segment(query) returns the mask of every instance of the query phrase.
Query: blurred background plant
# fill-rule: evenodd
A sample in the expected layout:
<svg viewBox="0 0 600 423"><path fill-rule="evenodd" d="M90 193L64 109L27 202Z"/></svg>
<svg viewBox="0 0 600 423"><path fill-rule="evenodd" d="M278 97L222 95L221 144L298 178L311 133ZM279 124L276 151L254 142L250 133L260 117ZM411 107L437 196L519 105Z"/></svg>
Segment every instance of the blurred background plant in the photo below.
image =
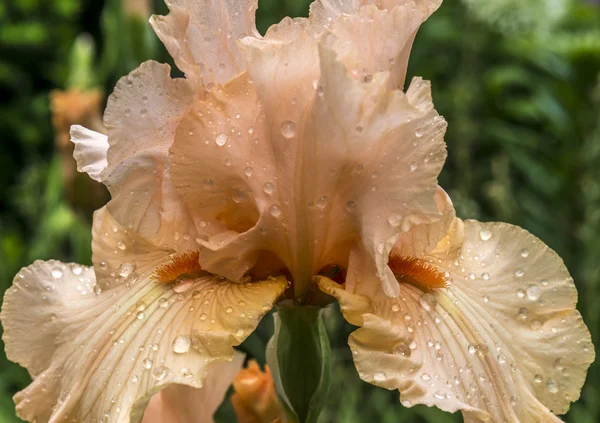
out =
<svg viewBox="0 0 600 423"><path fill-rule="evenodd" d="M600 9L596 0L446 0L438 12L424 25L416 38L408 75L419 75L432 81L435 105L449 123L447 138L449 157L439 183L450 192L460 217L507 221L527 228L559 253L575 278L580 296L579 306L596 342L600 342L600 241ZM77 174L67 133L70 124L82 124L101 131L101 112L116 80L149 58L168 63L170 59L146 22L151 13L166 14L162 0L0 0L0 8L0 218L0 294L8 287L17 271L34 260L52 258L90 264L91 214L108 198L104 188ZM335 360L332 394L320 421L336 423L384 422L458 422L462 418L422 406L406 409L399 404L397 393L382 390L359 381L345 340L352 329L333 308L328 320ZM0 422L17 423L11 396L30 382L26 371L7 360L0 346ZM593 364L580 399L565 417L566 422L591 423L600 421L600 364ZM306 16L309 0L261 0L257 24L262 32L286 15ZM249 356L264 364L264 347L273 330L270 316L242 346ZM216 415L219 422L234 421L231 405L227 400Z"/></svg>

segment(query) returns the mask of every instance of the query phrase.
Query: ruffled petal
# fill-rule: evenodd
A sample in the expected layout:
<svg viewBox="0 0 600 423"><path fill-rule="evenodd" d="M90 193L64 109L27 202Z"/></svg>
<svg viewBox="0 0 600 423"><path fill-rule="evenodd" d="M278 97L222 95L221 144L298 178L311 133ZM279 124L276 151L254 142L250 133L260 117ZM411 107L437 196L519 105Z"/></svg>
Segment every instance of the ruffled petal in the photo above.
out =
<svg viewBox="0 0 600 423"><path fill-rule="evenodd" d="M237 40L246 36L260 37L255 25L255 15L258 4L257 0L194 1L190 0L174 0L166 2L171 12L166 16L152 16L151 24L178 66L194 84L199 85L202 80L209 89L212 83L224 83L245 69L245 63L238 50Z"/></svg>
<svg viewBox="0 0 600 423"><path fill-rule="evenodd" d="M184 385L171 385L161 391L152 398L146 409L142 423L187 423L191 422L214 423L213 415L223 400L233 380L243 364L245 355L235 350L233 360L229 362L218 362L211 364L208 368L208 372L202 388L194 388Z"/></svg>
<svg viewBox="0 0 600 423"><path fill-rule="evenodd" d="M324 40L319 49L316 40L309 32L307 20L286 20L270 31L263 40L243 39L252 85L243 74L198 103L179 127L171 153L173 181L197 221L214 229L204 241L200 259L203 268L231 279L238 279L259 261L264 251L279 258L280 265L290 270L297 289L296 294L301 297L311 276L330 263L347 266L350 245L360 239L377 266L389 292L397 294L397 284L387 266L387 256L402 232L408 232L417 225L436 222L443 218L436 203L437 177L446 155L443 139L446 123L433 108L430 97L429 83L416 79L407 92L387 90L389 73L378 74L369 84L352 79L331 48L334 38ZM441 237L431 239L432 247Z"/></svg>
<svg viewBox="0 0 600 423"><path fill-rule="evenodd" d="M126 160L143 153L154 153L166 155L173 140L173 136L179 122L192 104L193 92L187 80L181 78L173 80L170 76L170 66L152 61L147 61L129 74L119 80L112 94L110 95L104 117L104 124L108 132L108 140L110 147L108 153L108 166L103 175L103 179L107 179L114 170Z"/></svg>
<svg viewBox="0 0 600 423"><path fill-rule="evenodd" d="M559 257L539 240L520 228L500 223L485 224L473 221L457 222L428 259L454 283L448 288L425 292L412 285L402 284L400 298L390 299L382 292L373 292L372 284L356 284L354 292L345 291L341 286L324 279L319 280L322 289L338 298L347 321L362 327L351 335L350 344L359 373L364 380L389 389L399 389L404 405L424 404L452 412L462 409L466 421L518 421L522 422L561 421L551 413L564 413L571 402L577 399L588 368L595 357L590 335L575 307L576 291L573 282Z"/></svg>
<svg viewBox="0 0 600 423"><path fill-rule="evenodd" d="M169 66L150 61L145 63L118 82L114 92L109 98L104 120L108 133L108 164L99 177L110 191L112 199L107 206L113 217L123 226L134 231L158 245L176 248L181 242L178 237L192 240L196 237L193 224L170 180L168 150L173 141L175 131L180 121L192 104L192 91L186 79L171 79Z"/></svg>
<svg viewBox="0 0 600 423"><path fill-rule="evenodd" d="M369 80L375 73L387 71L391 74L387 84L391 88L402 88L405 80L409 56L416 33L421 24L440 6L442 0L390 0L362 6L363 1L348 1L342 2L320 1L313 3L311 7L311 19L314 24L324 26L338 38L334 48L338 54L338 58L350 71L352 76L361 80Z"/></svg>
<svg viewBox="0 0 600 423"><path fill-rule="evenodd" d="M101 174L107 166L107 153L109 146L107 136L103 134L87 129L79 125L73 125L70 130L71 140L75 145L73 155L77 163L77 170L88 174L94 180L101 182Z"/></svg>
<svg viewBox="0 0 600 423"><path fill-rule="evenodd" d="M96 295L93 269L52 261L37 262L21 271L6 294L1 312L7 356L28 368L34 377L32 384L15 396L18 414L24 419L41 423L52 421L103 422L139 422L151 396L172 383L201 387L211 362L232 360L234 346L240 343L251 333L285 288L286 280L278 279L246 284L233 283L214 276L199 277L178 285L154 283L146 276L134 283L117 285Z"/></svg>

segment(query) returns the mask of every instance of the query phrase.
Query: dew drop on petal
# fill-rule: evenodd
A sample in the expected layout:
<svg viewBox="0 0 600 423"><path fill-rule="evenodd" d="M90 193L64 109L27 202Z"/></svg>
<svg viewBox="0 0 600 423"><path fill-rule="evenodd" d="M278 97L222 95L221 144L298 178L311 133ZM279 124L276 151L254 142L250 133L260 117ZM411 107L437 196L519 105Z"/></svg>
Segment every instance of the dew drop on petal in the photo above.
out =
<svg viewBox="0 0 600 423"><path fill-rule="evenodd" d="M122 277L128 277L135 269L135 264L131 263L122 263L119 267L119 275Z"/></svg>
<svg viewBox="0 0 600 423"><path fill-rule="evenodd" d="M151 368L153 363L151 359L145 358L142 363L144 368L146 369L150 369Z"/></svg>
<svg viewBox="0 0 600 423"><path fill-rule="evenodd" d="M237 337L241 337L244 336L245 332L244 329L237 329L236 334Z"/></svg>
<svg viewBox="0 0 600 423"><path fill-rule="evenodd" d="M163 366L159 366L154 369L152 373L152 377L157 381L161 381L165 379L169 373L169 369L167 367Z"/></svg>
<svg viewBox="0 0 600 423"><path fill-rule="evenodd" d="M480 230L480 236L481 240L486 241L487 241L492 238L492 232L488 229L485 228Z"/></svg>
<svg viewBox="0 0 600 423"><path fill-rule="evenodd" d="M425 310L429 311L434 310L437 304L437 301L434 296L428 293L425 293L420 297L419 301L421 305Z"/></svg>
<svg viewBox="0 0 600 423"><path fill-rule="evenodd" d="M276 204L270 205L269 212L272 216L277 218L277 217L281 216L282 211L280 206Z"/></svg>
<svg viewBox="0 0 600 423"><path fill-rule="evenodd" d="M547 381L546 385L549 392L552 393L557 393L559 390L559 386L557 382L552 378L549 378Z"/></svg>
<svg viewBox="0 0 600 423"><path fill-rule="evenodd" d="M225 133L219 133L216 137L215 139L215 143L219 146L221 147L225 145L227 142L228 137L227 136Z"/></svg>
<svg viewBox="0 0 600 423"><path fill-rule="evenodd" d="M539 374L536 374L534 377L534 382L537 383L542 383L543 381L543 376Z"/></svg>
<svg viewBox="0 0 600 423"><path fill-rule="evenodd" d="M516 269L514 273L516 277L522 277L524 275L524 271L521 269Z"/></svg>
<svg viewBox="0 0 600 423"><path fill-rule="evenodd" d="M57 268L52 269L51 273L53 277L53 278L58 279L62 277L63 276L63 272L60 268L56 267Z"/></svg>
<svg viewBox="0 0 600 423"><path fill-rule="evenodd" d="M524 298L526 294L525 290L520 288L518 289L517 289L516 293L517 297L522 298Z"/></svg>
<svg viewBox="0 0 600 423"><path fill-rule="evenodd" d="M526 249L522 249L520 254L523 258L527 258L529 255L530 254L528 249L524 248Z"/></svg>
<svg viewBox="0 0 600 423"><path fill-rule="evenodd" d="M174 339L172 344L172 348L175 353L182 354L186 353L189 351L191 344L191 339L189 336L185 335L179 335Z"/></svg>
<svg viewBox="0 0 600 423"><path fill-rule="evenodd" d="M145 317L145 313L143 312L138 312L136 316L137 319L139 320L143 320Z"/></svg>
<svg viewBox="0 0 600 423"><path fill-rule="evenodd" d="M387 379L385 373L379 372L374 374L374 380L378 382L382 382L386 380Z"/></svg>
<svg viewBox="0 0 600 423"><path fill-rule="evenodd" d="M388 222L392 227L396 228L400 226L402 222L402 217L401 215L397 213L392 213L388 218Z"/></svg>
<svg viewBox="0 0 600 423"><path fill-rule="evenodd" d="M273 193L275 189L274 184L270 182L266 182L263 186L263 191L267 194L269 195Z"/></svg>
<svg viewBox="0 0 600 423"><path fill-rule="evenodd" d="M400 306L398 304L394 303L391 308L392 308L393 313L394 312L398 312L400 310Z"/></svg>
<svg viewBox="0 0 600 423"><path fill-rule="evenodd" d="M353 201L347 201L345 207L347 212L352 213L355 211L356 207L356 203Z"/></svg>
<svg viewBox="0 0 600 423"><path fill-rule="evenodd" d="M528 286L526 293L529 300L535 301L539 299L541 295L541 290L538 285L532 284Z"/></svg>
<svg viewBox="0 0 600 423"><path fill-rule="evenodd" d="M283 122L280 127L281 134L286 138L291 138L295 136L296 134L296 126L294 122L288 120Z"/></svg>

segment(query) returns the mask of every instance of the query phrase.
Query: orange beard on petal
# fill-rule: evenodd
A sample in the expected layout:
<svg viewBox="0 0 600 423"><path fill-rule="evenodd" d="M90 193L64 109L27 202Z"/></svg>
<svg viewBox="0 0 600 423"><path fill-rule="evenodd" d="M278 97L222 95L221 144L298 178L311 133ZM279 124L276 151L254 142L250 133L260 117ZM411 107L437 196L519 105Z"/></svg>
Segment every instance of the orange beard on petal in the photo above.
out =
<svg viewBox="0 0 600 423"><path fill-rule="evenodd" d="M440 288L445 288L450 284L445 275L434 266L421 259L410 257L405 257L392 253L390 256L388 265L400 283L408 283L420 289L425 292L430 292L435 289Z"/></svg>
<svg viewBox="0 0 600 423"><path fill-rule="evenodd" d="M199 250L192 250L173 256L168 263L163 264L156 269L153 275L155 282L160 283L168 283L175 282L182 278L198 277L203 271L198 262L199 256Z"/></svg>

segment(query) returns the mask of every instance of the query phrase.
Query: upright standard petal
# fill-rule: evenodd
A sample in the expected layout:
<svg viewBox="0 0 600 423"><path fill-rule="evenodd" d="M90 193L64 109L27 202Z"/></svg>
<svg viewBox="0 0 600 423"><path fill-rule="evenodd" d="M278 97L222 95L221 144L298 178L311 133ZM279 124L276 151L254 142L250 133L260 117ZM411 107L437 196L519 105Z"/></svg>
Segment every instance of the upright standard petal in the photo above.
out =
<svg viewBox="0 0 600 423"><path fill-rule="evenodd" d="M240 371L244 361L245 355L236 351L231 362L220 362L214 363L209 366L207 375L202 388L195 388L184 385L171 385L161 391L152 398L145 411L142 423L189 423L193 422L206 423L214 423L213 415L223 400L236 375Z"/></svg>
<svg viewBox="0 0 600 423"><path fill-rule="evenodd" d="M255 25L255 15L259 0L205 0L201 1L189 0L172 0L166 2L171 12L166 16L152 16L151 23L157 35L163 42L178 66L192 83L198 86L202 83L210 89L211 84L224 83L245 70L245 62L238 50L237 41L245 36L260 37Z"/></svg>
<svg viewBox="0 0 600 423"><path fill-rule="evenodd" d="M594 354L589 332L575 308L576 292L573 282L559 257L539 240L520 228L504 224L457 220L448 235L421 265L422 276L434 271L444 273L451 283L450 287L427 290L415 283L403 283L401 298L391 299L367 286L356 285L353 293L330 281L321 278L321 288L339 299L345 316L352 323L362 327L351 335L350 342L356 366L364 380L389 389L399 389L404 405L422 404L433 405L450 412L462 410L466 421L518 421L522 422L561 421L551 413L563 414L571 402L577 399Z"/></svg>
<svg viewBox="0 0 600 423"><path fill-rule="evenodd" d="M233 283L210 275L193 277L180 284L156 283L149 275L141 275L138 281L117 285L96 295L94 269L52 261L37 262L21 271L6 294L1 315L4 328L3 338L8 358L26 366L34 378L32 384L15 396L18 414L24 419L41 423L67 420L81 422L139 422L150 397L172 383L201 388L211 362L231 360L234 356L233 346L239 344L248 336L286 287L285 280L276 279L248 284Z"/></svg>
<svg viewBox="0 0 600 423"><path fill-rule="evenodd" d="M291 271L296 297L304 297L311 277L326 265L334 263L347 267L350 245L359 239L373 259L388 291L397 295L396 284L387 266L387 256L402 231L408 232L418 225L443 219L435 200L436 180L446 155L443 140L446 123L434 110L430 100L428 83L417 78L407 93L388 90L389 73L378 74L370 82L356 81L338 61L331 46L336 38L324 39L319 47L305 20L287 20L269 32L264 40L248 39L243 40L252 85L243 74L197 104L179 127L171 152L173 180L189 210L194 210L194 220L217 229L206 240L200 259L203 268L235 280L254 267L265 254L277 257L280 267Z"/></svg>
<svg viewBox="0 0 600 423"><path fill-rule="evenodd" d="M377 72L390 71L389 88L400 88L404 86L409 56L416 33L421 24L440 6L442 0L413 0L361 1L357 0L337 2L338 1L320 0L311 5L311 20L316 27L320 26L335 34L338 39L334 46L340 61L345 64L355 79L368 80Z"/></svg>

